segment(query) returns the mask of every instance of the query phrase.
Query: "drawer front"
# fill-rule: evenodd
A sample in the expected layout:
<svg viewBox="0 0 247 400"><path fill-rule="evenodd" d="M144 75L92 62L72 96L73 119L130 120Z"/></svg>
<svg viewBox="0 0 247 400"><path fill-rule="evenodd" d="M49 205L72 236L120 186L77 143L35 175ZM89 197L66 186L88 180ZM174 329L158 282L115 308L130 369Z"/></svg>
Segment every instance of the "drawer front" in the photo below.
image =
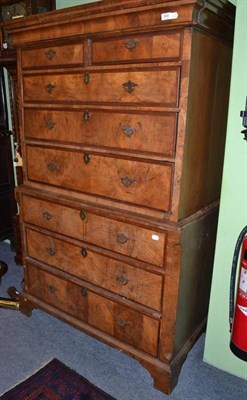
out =
<svg viewBox="0 0 247 400"><path fill-rule="evenodd" d="M167 156L173 156L175 152L176 126L176 122L177 118L175 113L163 113L155 112L147 114L115 112L93 109L88 109L73 111L60 111L25 109L25 134L26 138L65 142L70 142L84 145L106 147L134 151L149 153L155 153Z"/></svg>
<svg viewBox="0 0 247 400"><path fill-rule="evenodd" d="M92 63L95 64L122 62L149 61L177 59L180 57L180 44L181 36L180 32L170 32L160 35L154 35L132 36L116 39L104 39L97 41L93 41L92 46Z"/></svg>
<svg viewBox="0 0 247 400"><path fill-rule="evenodd" d="M85 246L80 247L30 229L26 229L27 249L27 255L33 258L94 284L119 295L154 309L160 312L161 302L162 277L115 260L94 252Z"/></svg>
<svg viewBox="0 0 247 400"><path fill-rule="evenodd" d="M142 206L147 206L151 208L167 211L170 209L170 205L172 174L172 164L164 163L157 164L103 156L75 151L56 150L32 146L27 146L26 150L28 179L34 181L48 184L85 193L97 195Z"/></svg>
<svg viewBox="0 0 247 400"><path fill-rule="evenodd" d="M84 210L78 210L46 201L23 195L21 205L23 218L25 222L71 237L96 245L133 258L160 266L163 266L164 251L166 239L166 233L140 227L118 221L91 213Z"/></svg>
<svg viewBox="0 0 247 400"><path fill-rule="evenodd" d="M134 103L136 104L140 103L150 105L154 104L173 107L177 106L178 102L179 67L167 67L154 70L150 68L136 71L134 70L128 72L122 71L83 72L71 74L35 75L25 76L23 80L24 84L24 101L73 102L91 102L95 103L102 102Z"/></svg>
<svg viewBox="0 0 247 400"><path fill-rule="evenodd" d="M62 65L83 65L83 44L82 43L78 44L46 47L41 49L31 49L22 51L21 56L22 68L41 67L46 67Z"/></svg>
<svg viewBox="0 0 247 400"><path fill-rule="evenodd" d="M152 355L157 355L157 350L158 334L159 322L136 311L130 309L89 291L85 287L81 287L50 274L31 265L28 265L27 272L27 280L28 292L34 296L59 309L93 326L106 333L123 341Z"/></svg>

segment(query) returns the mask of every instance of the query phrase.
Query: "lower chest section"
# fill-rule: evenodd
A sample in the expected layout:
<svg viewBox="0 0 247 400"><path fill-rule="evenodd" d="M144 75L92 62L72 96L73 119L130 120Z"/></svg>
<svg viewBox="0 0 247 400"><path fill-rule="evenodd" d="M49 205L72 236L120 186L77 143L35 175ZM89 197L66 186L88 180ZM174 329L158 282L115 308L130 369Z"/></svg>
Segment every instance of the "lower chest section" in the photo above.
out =
<svg viewBox="0 0 247 400"><path fill-rule="evenodd" d="M72 205L60 200L56 201L48 199L44 196L37 197L23 194L20 201L25 253L25 292L39 304L43 303L98 330L99 334L106 334L110 337L155 357L158 356L160 329L162 316L165 281L165 269L167 254L167 241L171 232L146 226L119 216L111 216L89 208L78 207L76 203Z"/></svg>

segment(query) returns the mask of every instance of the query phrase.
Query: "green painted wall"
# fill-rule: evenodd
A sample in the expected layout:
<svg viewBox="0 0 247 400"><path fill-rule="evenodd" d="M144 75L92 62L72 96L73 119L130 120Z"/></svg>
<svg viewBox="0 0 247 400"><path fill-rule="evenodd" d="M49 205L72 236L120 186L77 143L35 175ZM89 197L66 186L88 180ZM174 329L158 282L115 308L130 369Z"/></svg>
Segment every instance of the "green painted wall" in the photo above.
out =
<svg viewBox="0 0 247 400"><path fill-rule="evenodd" d="M247 0L237 0L237 9L235 29L230 100L229 106L227 134L220 211L212 287L204 356L204 360L214 366L240 377L247 379L247 363L236 358L231 352L229 348L230 335L229 331L228 312L230 276L231 266L235 244L240 232L247 224L247 143L242 139L243 135L239 132L243 129L239 111L244 109L247 92Z"/></svg>
<svg viewBox="0 0 247 400"><path fill-rule="evenodd" d="M56 8L59 9L63 8L68 7L79 5L95 2L101 0L56 0Z"/></svg>

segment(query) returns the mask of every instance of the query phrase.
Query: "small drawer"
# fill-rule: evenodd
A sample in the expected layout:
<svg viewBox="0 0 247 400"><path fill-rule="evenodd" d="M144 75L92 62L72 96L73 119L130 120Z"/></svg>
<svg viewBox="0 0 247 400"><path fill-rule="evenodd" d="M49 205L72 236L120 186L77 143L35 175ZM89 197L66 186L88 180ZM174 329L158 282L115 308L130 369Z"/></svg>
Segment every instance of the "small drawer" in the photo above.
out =
<svg viewBox="0 0 247 400"><path fill-rule="evenodd" d="M94 244L100 247L149 263L159 266L163 266L164 253L166 238L166 232L160 232L118 221L88 212L83 209L80 210L24 195L21 199L21 209L24 222L30 223L39 227L90 243Z"/></svg>
<svg viewBox="0 0 247 400"><path fill-rule="evenodd" d="M88 289L66 281L31 265L27 265L27 282L28 292L32 295L59 309L118 339L150 354L154 356L157 355L158 332L159 328L159 321L123 306L90 291Z"/></svg>
<svg viewBox="0 0 247 400"><path fill-rule="evenodd" d="M77 277L87 281L126 298L154 309L160 312L161 303L162 277L158 275L133 267L129 265L94 252L85 245L80 247L27 228L26 230L27 250L27 255L32 258L50 265Z"/></svg>
<svg viewBox="0 0 247 400"><path fill-rule="evenodd" d="M145 68L131 69L131 71L120 70L116 71L81 71L80 73L60 74L35 74L25 75L23 79L23 88L24 102L93 102L94 104L103 102L125 104L159 105L173 107L178 107L178 95L180 70L177 66L175 67Z"/></svg>
<svg viewBox="0 0 247 400"><path fill-rule="evenodd" d="M92 45L92 64L100 64L132 62L140 61L143 62L171 60L179 60L181 53L180 45L181 41L181 33L177 31L175 32L168 32L164 34L132 36L124 37L117 39L112 39L93 40Z"/></svg>
<svg viewBox="0 0 247 400"><path fill-rule="evenodd" d="M144 113L130 112L126 113L122 112L91 108L86 108L75 111L43 110L29 109L25 109L24 117L25 119L25 137L29 139L38 139L50 141L65 142L70 142L88 146L98 146L124 150L133 152L134 151L146 153L158 154L173 157L175 152L177 113L172 113L156 112Z"/></svg>
<svg viewBox="0 0 247 400"><path fill-rule="evenodd" d="M59 46L54 46L42 48L25 50L22 51L21 56L22 68L45 67L53 67L61 65L83 65L83 43L74 44Z"/></svg>
<svg viewBox="0 0 247 400"><path fill-rule="evenodd" d="M35 146L26 146L27 174L29 180L89 194L96 195L110 199L133 204L137 206L143 206L168 212L170 209L171 191L171 186L173 174L173 165L170 163L152 163L105 156L77 151L69 151L57 149L51 149Z"/></svg>

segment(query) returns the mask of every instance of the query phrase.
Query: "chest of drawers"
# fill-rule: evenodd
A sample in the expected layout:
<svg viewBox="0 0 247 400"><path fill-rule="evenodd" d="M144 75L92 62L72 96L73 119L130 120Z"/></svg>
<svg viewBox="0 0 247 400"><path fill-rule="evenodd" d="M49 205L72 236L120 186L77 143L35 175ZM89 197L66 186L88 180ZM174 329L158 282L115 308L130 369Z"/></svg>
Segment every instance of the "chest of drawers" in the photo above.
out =
<svg viewBox="0 0 247 400"><path fill-rule="evenodd" d="M155 0L151 3L145 0L117 0L76 7L7 23L6 27L18 51L20 125L23 156L24 182L17 190L20 212L24 260L25 287L21 295L21 310L27 314L34 308L40 308L98 339L136 358L149 370L158 389L169 393L175 385L183 362L189 350L204 328L206 319L214 251L224 147L230 74L234 8L226 0L205 2L194 0Z"/></svg>

